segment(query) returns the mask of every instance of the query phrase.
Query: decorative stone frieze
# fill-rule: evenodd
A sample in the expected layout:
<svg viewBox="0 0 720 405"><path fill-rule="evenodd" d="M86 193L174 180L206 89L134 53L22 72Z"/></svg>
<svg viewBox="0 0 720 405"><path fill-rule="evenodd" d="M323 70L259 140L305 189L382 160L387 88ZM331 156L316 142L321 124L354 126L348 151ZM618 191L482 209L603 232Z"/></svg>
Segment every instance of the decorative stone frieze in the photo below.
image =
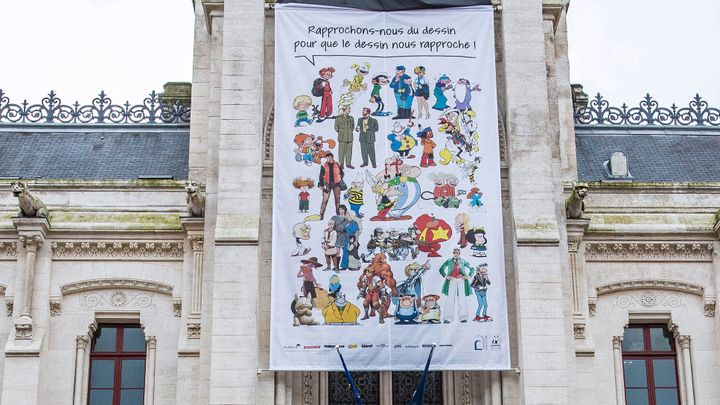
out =
<svg viewBox="0 0 720 405"><path fill-rule="evenodd" d="M604 285L596 288L597 295L609 294L621 291L643 289L648 289L671 290L703 296L704 291L704 287L678 281L662 280L628 280Z"/></svg>
<svg viewBox="0 0 720 405"><path fill-rule="evenodd" d="M20 321L15 324L15 340L32 340L33 327L31 322L26 322Z"/></svg>
<svg viewBox="0 0 720 405"><path fill-rule="evenodd" d="M50 316L54 317L59 316L61 315L62 311L61 305L61 301L60 297L51 297L49 300L49 304Z"/></svg>
<svg viewBox="0 0 720 405"><path fill-rule="evenodd" d="M680 261L688 261L711 262L714 248L713 243L707 242L689 242L685 243L667 242L586 242L585 257L586 261Z"/></svg>
<svg viewBox="0 0 720 405"><path fill-rule="evenodd" d="M586 335L586 327L585 323L579 323L579 322L573 324L573 328L574 338L577 339L585 339Z"/></svg>
<svg viewBox="0 0 720 405"><path fill-rule="evenodd" d="M53 259L57 261L64 260L137 260L182 261L184 252L183 243L176 241L66 241L64 242L53 242L51 246Z"/></svg>
<svg viewBox="0 0 720 405"><path fill-rule="evenodd" d="M83 294L80 299L80 307L83 309L108 308L120 308L128 306L138 308L145 308L154 307L154 295L147 292L129 292L117 290L115 291L93 291Z"/></svg>
<svg viewBox="0 0 720 405"><path fill-rule="evenodd" d="M622 346L623 336L613 336L612 341L613 349L621 349Z"/></svg>
<svg viewBox="0 0 720 405"><path fill-rule="evenodd" d="M14 260L17 256L17 242L0 242L0 260Z"/></svg>
<svg viewBox="0 0 720 405"><path fill-rule="evenodd" d="M0 295L5 295L6 291L6 286L2 284L0 284Z"/></svg>
<svg viewBox="0 0 720 405"><path fill-rule="evenodd" d="M462 372L461 388L462 394L462 405L472 405L472 391L471 374L468 370Z"/></svg>
<svg viewBox="0 0 720 405"><path fill-rule="evenodd" d="M303 372L303 382L302 391L303 405L309 405L313 404L313 378L311 372Z"/></svg>
<svg viewBox="0 0 720 405"><path fill-rule="evenodd" d="M263 138L264 154L264 159L266 163L272 165L272 142L274 123L274 116L275 110L274 103L271 107L267 117L264 124L264 134Z"/></svg>
<svg viewBox="0 0 720 405"><path fill-rule="evenodd" d="M198 323L189 322L187 325L187 335L188 339L199 339L201 334L201 325L202 324Z"/></svg>
<svg viewBox="0 0 720 405"><path fill-rule="evenodd" d="M105 289L132 289L150 291L172 296L173 287L159 282L133 279L93 279L62 285L60 288L62 295L67 295L85 291Z"/></svg>
<svg viewBox="0 0 720 405"><path fill-rule="evenodd" d="M589 316L595 317L594 316L596 315L597 307L597 298L589 298L588 301L588 310Z"/></svg>
<svg viewBox="0 0 720 405"><path fill-rule="evenodd" d="M181 317L182 315L182 299L180 298L173 298L173 306L174 316L177 317Z"/></svg>
<svg viewBox="0 0 720 405"><path fill-rule="evenodd" d="M7 297L5 302L6 310L6 316L11 317L12 317L13 313L14 306L14 302L13 298L9 297Z"/></svg>
<svg viewBox="0 0 720 405"><path fill-rule="evenodd" d="M615 300L615 306L618 308L652 308L656 307L673 308L685 307L686 305L683 300L682 296L675 294L650 291L645 291L643 292L634 294L628 293L624 293L617 296Z"/></svg>

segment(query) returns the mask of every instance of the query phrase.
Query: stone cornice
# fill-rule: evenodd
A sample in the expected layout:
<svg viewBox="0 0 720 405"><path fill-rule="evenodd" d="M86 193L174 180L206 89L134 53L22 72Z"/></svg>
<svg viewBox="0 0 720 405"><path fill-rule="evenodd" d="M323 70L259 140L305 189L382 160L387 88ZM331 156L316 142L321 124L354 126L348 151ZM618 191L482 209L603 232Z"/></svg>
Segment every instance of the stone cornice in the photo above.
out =
<svg viewBox="0 0 720 405"><path fill-rule="evenodd" d="M667 241L639 242L609 242L586 242L585 249L585 255L586 261L618 261L622 262L637 261L652 262L656 261L697 262L711 262L714 248L714 244L708 241L700 242L685 241L680 243Z"/></svg>
<svg viewBox="0 0 720 405"><path fill-rule="evenodd" d="M682 183L660 182L589 182L593 194L630 194L654 192L665 194L720 194L720 182L698 182ZM573 188L571 181L563 183L564 195L571 195Z"/></svg>
<svg viewBox="0 0 720 405"><path fill-rule="evenodd" d="M62 295L67 295L85 291L105 289L131 289L149 291L167 295L172 295L173 287L163 283L153 281L132 279L91 279L63 285L60 288Z"/></svg>
<svg viewBox="0 0 720 405"><path fill-rule="evenodd" d="M211 20L213 12L217 15L222 15L224 11L224 0L202 0L202 5L205 17L206 27L208 33L212 35L212 22Z"/></svg>
<svg viewBox="0 0 720 405"><path fill-rule="evenodd" d="M183 261L184 243L175 241L58 241L51 244L53 260L127 260L160 261Z"/></svg>
<svg viewBox="0 0 720 405"><path fill-rule="evenodd" d="M704 292L704 287L688 283L676 281L664 280L628 280L608 284L597 287L596 290L598 296L622 291L644 289L665 290L669 290L687 293L696 295L703 296Z"/></svg>

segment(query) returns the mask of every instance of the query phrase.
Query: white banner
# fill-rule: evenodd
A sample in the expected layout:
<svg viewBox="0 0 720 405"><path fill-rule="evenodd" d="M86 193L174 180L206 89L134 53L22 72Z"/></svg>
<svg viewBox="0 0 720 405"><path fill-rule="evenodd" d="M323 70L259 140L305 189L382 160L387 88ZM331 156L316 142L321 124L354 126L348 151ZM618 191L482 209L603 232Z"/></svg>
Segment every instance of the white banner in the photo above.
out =
<svg viewBox="0 0 720 405"><path fill-rule="evenodd" d="M270 367L276 370L342 370L335 348L339 345L351 370L421 370L432 344L437 344L431 370L497 370L510 368L503 248L494 50L493 10L489 6L386 12L290 4L275 7L275 110L271 332Z"/></svg>

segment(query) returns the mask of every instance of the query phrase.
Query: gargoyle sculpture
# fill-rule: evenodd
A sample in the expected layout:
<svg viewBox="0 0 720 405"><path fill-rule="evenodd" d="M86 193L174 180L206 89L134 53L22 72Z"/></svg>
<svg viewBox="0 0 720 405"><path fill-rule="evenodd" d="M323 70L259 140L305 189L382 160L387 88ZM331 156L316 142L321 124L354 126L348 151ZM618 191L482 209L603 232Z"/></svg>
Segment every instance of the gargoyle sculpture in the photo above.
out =
<svg viewBox="0 0 720 405"><path fill-rule="evenodd" d="M30 193L25 183L18 181L11 183L11 187L13 195L18 198L18 202L20 210L18 214L19 217L25 217L48 218L48 210L45 204L38 198Z"/></svg>
<svg viewBox="0 0 720 405"><path fill-rule="evenodd" d="M589 184L582 182L580 183L573 183L574 187L573 192L570 197L567 198L565 203L566 213L566 219L586 219L583 215L585 209L584 198L588 195Z"/></svg>
<svg viewBox="0 0 720 405"><path fill-rule="evenodd" d="M188 213L190 217L204 217L205 209L205 196L200 190L200 185L197 181L188 180L185 184L185 189L187 193L186 200Z"/></svg>

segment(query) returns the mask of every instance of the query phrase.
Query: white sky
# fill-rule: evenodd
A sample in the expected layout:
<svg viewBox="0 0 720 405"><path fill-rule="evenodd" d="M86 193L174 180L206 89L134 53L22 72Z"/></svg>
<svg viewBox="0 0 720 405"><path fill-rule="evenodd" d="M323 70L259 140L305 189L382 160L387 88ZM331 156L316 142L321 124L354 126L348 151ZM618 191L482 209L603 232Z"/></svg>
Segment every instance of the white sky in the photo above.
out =
<svg viewBox="0 0 720 405"><path fill-rule="evenodd" d="M166 81L190 81L192 76L193 13L191 0L0 0L0 25L3 35L0 57L0 86L13 101L37 102L51 89L55 90L64 102L88 103L101 90L105 90L115 102L139 103L150 90L160 90ZM720 0L572 0L569 14L571 81L582 83L590 95L600 92L616 105L626 102L635 105L648 91L664 104L677 103L684 106L697 91L714 105L720 104L720 45Z"/></svg>

